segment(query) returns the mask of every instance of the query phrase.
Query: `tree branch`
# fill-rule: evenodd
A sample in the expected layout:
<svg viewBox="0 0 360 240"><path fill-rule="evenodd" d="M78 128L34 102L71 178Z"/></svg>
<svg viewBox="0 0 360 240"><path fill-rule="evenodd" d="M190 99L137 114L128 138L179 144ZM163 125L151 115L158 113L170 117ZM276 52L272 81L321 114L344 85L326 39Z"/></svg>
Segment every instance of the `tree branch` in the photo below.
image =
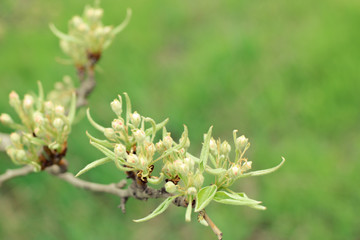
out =
<svg viewBox="0 0 360 240"><path fill-rule="evenodd" d="M207 222L215 234L217 235L218 239L218 240L222 240L223 233L220 230L214 223L206 213L205 210L201 210L199 214L201 214L206 222Z"/></svg>
<svg viewBox="0 0 360 240"><path fill-rule="evenodd" d="M18 169L8 169L4 174L0 175L0 187L4 182L16 177L23 176L27 175L33 172L34 172L34 170L33 166L29 165L27 165L23 167Z"/></svg>

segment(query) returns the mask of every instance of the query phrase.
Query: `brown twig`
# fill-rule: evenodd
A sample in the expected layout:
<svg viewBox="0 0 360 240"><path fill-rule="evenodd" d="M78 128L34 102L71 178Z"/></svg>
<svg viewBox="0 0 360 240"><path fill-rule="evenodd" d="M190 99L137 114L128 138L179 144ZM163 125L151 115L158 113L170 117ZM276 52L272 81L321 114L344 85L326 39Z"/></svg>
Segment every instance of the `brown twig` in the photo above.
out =
<svg viewBox="0 0 360 240"><path fill-rule="evenodd" d="M29 165L27 165L23 167L18 169L8 169L4 174L0 175L0 187L4 182L16 177L23 176L27 175L33 172L34 172L34 170L33 166Z"/></svg>
<svg viewBox="0 0 360 240"><path fill-rule="evenodd" d="M214 223L206 213L205 210L201 210L199 214L203 214L202 215L204 219L209 225L213 231L217 236L219 240L220 240L224 239L222 238L223 234L220 230Z"/></svg>

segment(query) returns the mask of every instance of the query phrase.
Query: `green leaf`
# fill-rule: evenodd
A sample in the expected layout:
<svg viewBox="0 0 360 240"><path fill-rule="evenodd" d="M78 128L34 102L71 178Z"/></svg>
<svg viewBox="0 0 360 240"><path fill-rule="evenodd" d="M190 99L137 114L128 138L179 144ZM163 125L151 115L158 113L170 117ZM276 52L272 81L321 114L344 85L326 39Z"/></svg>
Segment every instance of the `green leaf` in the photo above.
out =
<svg viewBox="0 0 360 240"><path fill-rule="evenodd" d="M113 34L115 35L121 32L128 24L131 18L132 12L132 11L129 7L127 10L127 14L125 20L112 31Z"/></svg>
<svg viewBox="0 0 360 240"><path fill-rule="evenodd" d="M154 120L148 117L143 119L145 120L141 123L144 123L144 121L149 122L150 122L150 124L152 125L152 129L151 127L152 131L151 130L152 134L151 141L152 143L154 139L156 134L156 124Z"/></svg>
<svg viewBox="0 0 360 240"><path fill-rule="evenodd" d="M223 168L219 168L213 169L209 167L206 167L205 171L208 173L216 176L221 175L225 173L226 173L227 170Z"/></svg>
<svg viewBox="0 0 360 240"><path fill-rule="evenodd" d="M69 112L68 117L70 124L72 124L74 120L76 111L76 95L75 90L72 94L71 102Z"/></svg>
<svg viewBox="0 0 360 240"><path fill-rule="evenodd" d="M195 213L196 212L198 212L205 208L212 200L215 195L217 190L217 186L215 185L210 185L212 186L207 186L201 189L198 193L196 197Z"/></svg>
<svg viewBox="0 0 360 240"><path fill-rule="evenodd" d="M110 158L107 157L103 158L102 158L91 163L87 165L74 176L77 177L90 170L91 170L91 169L104 164L113 161Z"/></svg>
<svg viewBox="0 0 360 240"><path fill-rule="evenodd" d="M87 112L87 117L92 126L102 132L104 132L105 128L102 126L96 123L92 118L90 114L90 110L88 107Z"/></svg>
<svg viewBox="0 0 360 240"><path fill-rule="evenodd" d="M172 202L177 196L171 196L173 197L169 197L163 202L149 215L143 218L136 220L132 220L135 222L143 222L151 219L157 216L165 211L169 206Z"/></svg>
<svg viewBox="0 0 360 240"><path fill-rule="evenodd" d="M260 210L264 210L266 209L264 206L258 205L262 202L254 200L247 197L246 194L242 193L231 193L223 191L218 191L215 195L213 199L215 201L223 204L236 205L244 205Z"/></svg>
<svg viewBox="0 0 360 240"><path fill-rule="evenodd" d="M203 145L200 156L200 160L199 167L201 172L203 172L204 171L207 164L208 157L209 153L209 147L212 131L212 127L211 125L207 134L204 142Z"/></svg>
<svg viewBox="0 0 360 240"><path fill-rule="evenodd" d="M159 131L161 129L166 125L169 120L168 118L166 119L162 122L158 124L156 124L155 132ZM146 136L148 136L152 134L153 134L154 130L153 128L150 128L145 131Z"/></svg>
<svg viewBox="0 0 360 240"><path fill-rule="evenodd" d="M280 164L275 167L268 169L256 171L251 172L240 175L238 178L253 176L258 176L268 174L273 172L277 170L284 164L285 160L284 156L283 158L282 156L282 160Z"/></svg>
<svg viewBox="0 0 360 240"><path fill-rule="evenodd" d="M113 144L106 140L101 140L94 137L87 131L86 130L86 134L92 141L104 146L105 147L110 148L114 148L115 144Z"/></svg>
<svg viewBox="0 0 360 240"><path fill-rule="evenodd" d="M78 43L82 43L82 41L72 36L66 34L60 31L56 28L54 24L50 23L49 26L51 30L55 35L61 39L66 41Z"/></svg>
<svg viewBox="0 0 360 240"><path fill-rule="evenodd" d="M162 173L160 173L160 177L155 177L147 178L147 181L151 184L156 185L161 183L164 178L164 174Z"/></svg>
<svg viewBox="0 0 360 240"><path fill-rule="evenodd" d="M117 159L114 152L99 144L90 140L90 144L97 148L98 149L102 152L109 158L113 160L116 160Z"/></svg>

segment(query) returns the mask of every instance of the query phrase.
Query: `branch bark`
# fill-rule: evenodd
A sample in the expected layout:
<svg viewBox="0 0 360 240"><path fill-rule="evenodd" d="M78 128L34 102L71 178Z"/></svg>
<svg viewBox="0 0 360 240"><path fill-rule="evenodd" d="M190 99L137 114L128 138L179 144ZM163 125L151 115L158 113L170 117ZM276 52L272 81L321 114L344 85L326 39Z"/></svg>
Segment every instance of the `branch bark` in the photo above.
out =
<svg viewBox="0 0 360 240"><path fill-rule="evenodd" d="M222 240L223 238L222 239L223 234L220 230L214 223L206 213L205 210L202 210L200 213L203 217L205 221L206 221L213 231L218 238L218 240Z"/></svg>
<svg viewBox="0 0 360 240"><path fill-rule="evenodd" d="M0 187L4 182L16 177L23 176L27 175L33 172L34 172L34 168L30 165L27 165L23 167L18 169L8 169L4 174L0 175Z"/></svg>

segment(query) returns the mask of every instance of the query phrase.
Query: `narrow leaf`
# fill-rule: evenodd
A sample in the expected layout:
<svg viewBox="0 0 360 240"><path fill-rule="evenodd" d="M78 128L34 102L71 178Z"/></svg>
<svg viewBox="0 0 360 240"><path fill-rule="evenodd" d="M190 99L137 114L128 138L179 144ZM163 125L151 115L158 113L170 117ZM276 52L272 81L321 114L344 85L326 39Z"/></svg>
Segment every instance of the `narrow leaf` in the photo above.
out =
<svg viewBox="0 0 360 240"><path fill-rule="evenodd" d="M241 193L237 194L230 193L223 191L218 191L215 195L213 200L220 203L224 204L235 205L253 205L260 204L261 202L249 198L244 194Z"/></svg>
<svg viewBox="0 0 360 240"><path fill-rule="evenodd" d="M200 160L199 167L201 172L203 172L204 171L207 164L208 157L209 153L209 148L210 142L212 131L212 127L211 125L207 134L204 142L203 145L200 156Z"/></svg>
<svg viewBox="0 0 360 240"><path fill-rule="evenodd" d="M162 173L160 173L160 177L155 177L147 178L147 181L151 184L155 185L159 184L163 181L164 177L164 174Z"/></svg>
<svg viewBox="0 0 360 240"><path fill-rule="evenodd" d="M198 193L196 199L195 212L198 212L205 208L212 200L215 195L217 190L217 186L215 185L210 185L212 186L207 186L201 189Z"/></svg>
<svg viewBox="0 0 360 240"><path fill-rule="evenodd" d="M121 32L128 24L131 18L132 12L132 11L129 7L127 10L127 14L125 20L112 31L113 34L115 35Z"/></svg>
<svg viewBox="0 0 360 240"><path fill-rule="evenodd" d="M117 160L116 159L115 153L103 146L95 142L91 141L90 140L90 144L97 148L98 149L102 152L108 157L113 160Z"/></svg>
<svg viewBox="0 0 360 240"><path fill-rule="evenodd" d="M156 127L155 132L159 131L161 129L166 125L169 120L168 118L166 119L162 122L156 125ZM145 131L146 136L148 136L152 134L153 134L154 129L152 128L150 128Z"/></svg>
<svg viewBox="0 0 360 240"><path fill-rule="evenodd" d="M71 102L69 112L68 117L70 124L72 124L74 120L76 111L76 95L75 90L72 94Z"/></svg>
<svg viewBox="0 0 360 240"><path fill-rule="evenodd" d="M280 164L275 167L263 170L255 171L243 174L238 177L239 178L253 176L258 176L268 174L273 172L277 170L284 164L285 160L284 156L283 158L282 156L282 160Z"/></svg>
<svg viewBox="0 0 360 240"><path fill-rule="evenodd" d="M226 173L227 170L223 168L219 168L213 169L209 167L206 167L205 171L208 173L216 176L221 175L225 173Z"/></svg>
<svg viewBox="0 0 360 240"><path fill-rule="evenodd" d="M92 126L102 132L104 132L105 128L102 126L96 123L92 118L90 114L90 110L88 107L87 112L87 117Z"/></svg>
<svg viewBox="0 0 360 240"><path fill-rule="evenodd" d="M104 164L109 162L112 161L110 158L106 157L104 158L102 158L91 163L87 165L74 176L77 177L90 170L91 170L91 169Z"/></svg>
<svg viewBox="0 0 360 240"><path fill-rule="evenodd" d="M143 222L151 219L157 216L165 211L169 206L172 202L177 196L171 196L173 197L169 197L163 202L149 215L143 218L136 220L132 220L135 222Z"/></svg>
<svg viewBox="0 0 360 240"><path fill-rule="evenodd" d="M106 140L101 140L94 137L87 131L86 130L86 134L90 139L91 140L94 142L95 142L108 148L114 148L115 144L113 144Z"/></svg>
<svg viewBox="0 0 360 240"><path fill-rule="evenodd" d="M54 34L55 35L59 38L66 41L78 43L82 43L82 41L72 36L66 34L60 31L56 28L54 24L50 23L49 26L51 30Z"/></svg>

